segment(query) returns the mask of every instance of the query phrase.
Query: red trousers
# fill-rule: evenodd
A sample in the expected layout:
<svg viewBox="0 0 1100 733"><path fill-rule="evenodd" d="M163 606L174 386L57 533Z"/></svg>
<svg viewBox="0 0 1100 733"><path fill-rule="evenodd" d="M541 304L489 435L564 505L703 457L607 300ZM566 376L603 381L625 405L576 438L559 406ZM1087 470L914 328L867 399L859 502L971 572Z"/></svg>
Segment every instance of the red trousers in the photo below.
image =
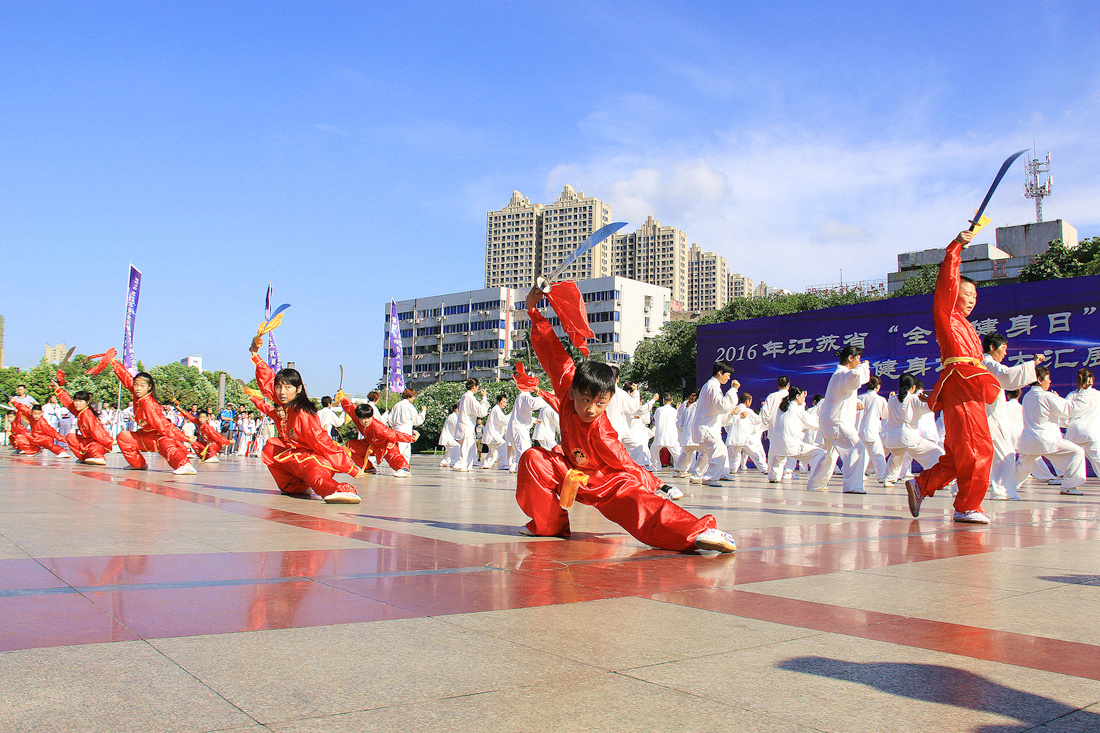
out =
<svg viewBox="0 0 1100 733"><path fill-rule="evenodd" d="M48 436L37 436L27 433L15 435L12 439L15 446L19 451L27 455L36 455L44 448L52 452L56 455L61 453L63 449L56 445L53 438Z"/></svg>
<svg viewBox="0 0 1100 733"><path fill-rule="evenodd" d="M262 459L279 488L284 494L297 495L309 495L311 490L323 498L337 491L346 491L357 493L352 485L338 482L333 478L336 472L322 459L315 454L303 448L288 447L277 438L273 438L265 444L262 454Z"/></svg>
<svg viewBox="0 0 1100 733"><path fill-rule="evenodd" d="M993 445L984 403L975 401L968 401L953 405L945 405L942 410L945 432L944 447L945 453L934 466L921 472L916 480L925 495L930 496L953 480L957 480L958 492L954 501L954 510L961 512L982 510L982 500L988 491L993 455Z"/></svg>
<svg viewBox="0 0 1100 733"><path fill-rule="evenodd" d="M373 454L380 465L384 459L394 471L409 468L409 463L400 450L399 444L391 444L384 454ZM366 439L356 439L348 441L347 446L350 451L352 460L356 465L367 470L366 457L366 451L370 444Z"/></svg>
<svg viewBox="0 0 1100 733"><path fill-rule="evenodd" d="M626 472L611 472L604 474L592 474L587 485L580 485L575 501L594 507L604 516L624 529L636 539L648 545L666 550L683 551L694 549L694 537L706 529L716 527L716 519L711 515L696 517L672 502L659 497ZM517 500L522 510L533 519L525 526L537 536L566 536L569 532L569 513L561 508L558 495L566 474L571 468L561 453L537 447L525 451L519 462L517 481Z"/></svg>
<svg viewBox="0 0 1100 733"><path fill-rule="evenodd" d="M202 460L215 456L220 452L220 444L213 442L208 442L204 443L200 441L194 441L191 445L197 456Z"/></svg>
<svg viewBox="0 0 1100 733"><path fill-rule="evenodd" d="M142 451L156 452L166 459L173 470L189 462L185 444L172 438L148 431L139 431L135 432L123 431L117 435L116 440L120 450L131 467L140 468L147 466L145 459L141 454Z"/></svg>
<svg viewBox="0 0 1100 733"><path fill-rule="evenodd" d="M71 452L78 460L83 461L90 458L102 459L107 451L102 444L94 440L83 438L75 433L68 433L65 438Z"/></svg>

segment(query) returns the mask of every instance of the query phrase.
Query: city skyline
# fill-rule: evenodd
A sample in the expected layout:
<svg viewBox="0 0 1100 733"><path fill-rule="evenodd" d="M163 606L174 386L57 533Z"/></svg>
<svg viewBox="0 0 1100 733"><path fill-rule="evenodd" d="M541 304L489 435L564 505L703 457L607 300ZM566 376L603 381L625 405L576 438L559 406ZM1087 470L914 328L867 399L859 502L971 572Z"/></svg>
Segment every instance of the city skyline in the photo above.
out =
<svg viewBox="0 0 1100 733"><path fill-rule="evenodd" d="M636 230L651 213L727 260L730 270L792 290L838 280L884 279L899 253L943 246L966 222L1006 154L1035 143L1039 157L1051 150L1054 193L1044 202L1045 218L1071 221L1084 239L1099 234L1096 117L1100 109L1100 63L1089 52L1100 35L1100 8L1087 2L947 4L888 9L868 1L768 8L655 2L535 5L429 3L415 9L346 3L309 6L276 4L9 4L0 42L4 166L0 166L0 231L6 274L22 286L3 295L5 364L31 368L47 343L65 342L85 353L121 346L127 262L144 272L134 347L146 365L202 354L205 367L248 376L248 342L263 314L263 294L271 280L277 301L293 304L277 334L284 360L295 360L313 392L334 389L340 363L354 392L375 386L383 325L377 315L382 302L482 286L486 214L517 189L537 200L554 200L565 184L614 206L614 217ZM1033 221L1033 203L1023 196L1023 167L1012 169L987 212L997 227Z"/></svg>

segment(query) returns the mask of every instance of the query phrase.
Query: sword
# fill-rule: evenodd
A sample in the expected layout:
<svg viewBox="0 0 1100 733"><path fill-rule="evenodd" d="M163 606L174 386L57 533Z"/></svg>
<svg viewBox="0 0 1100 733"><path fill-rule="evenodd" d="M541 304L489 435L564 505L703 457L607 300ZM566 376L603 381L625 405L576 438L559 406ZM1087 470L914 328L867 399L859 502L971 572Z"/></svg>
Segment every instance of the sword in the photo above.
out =
<svg viewBox="0 0 1100 733"><path fill-rule="evenodd" d="M339 365L340 371L340 377L338 391L342 391L342 383L344 375L344 369L342 365Z"/></svg>
<svg viewBox="0 0 1100 733"><path fill-rule="evenodd" d="M595 231L568 257L548 276L539 276L536 280L535 286L544 293L550 292L552 281L577 259L597 244L601 242L627 224L627 222L613 222Z"/></svg>
<svg viewBox="0 0 1100 733"><path fill-rule="evenodd" d="M1008 169L1017 158L1027 151L1026 149L1017 152L1008 157L1002 165L986 195L971 221L971 226L969 230L973 231L985 210L994 192Z"/></svg>

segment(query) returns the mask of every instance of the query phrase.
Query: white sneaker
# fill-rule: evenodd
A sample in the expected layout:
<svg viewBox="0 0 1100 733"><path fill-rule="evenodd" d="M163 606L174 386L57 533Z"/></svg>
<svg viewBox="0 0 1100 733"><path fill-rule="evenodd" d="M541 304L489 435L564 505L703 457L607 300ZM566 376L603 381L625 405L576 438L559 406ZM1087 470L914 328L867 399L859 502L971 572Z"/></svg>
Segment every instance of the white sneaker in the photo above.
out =
<svg viewBox="0 0 1100 733"><path fill-rule="evenodd" d="M706 480L701 482L703 486L718 488L722 488L722 484L718 481L714 480Z"/></svg>
<svg viewBox="0 0 1100 733"><path fill-rule="evenodd" d="M361 503L361 498L357 493L350 491L336 491L323 498L325 502L331 504L357 504Z"/></svg>
<svg viewBox="0 0 1100 733"><path fill-rule="evenodd" d="M1047 485L1062 485L1063 481L1059 478L1053 478L1047 480Z"/></svg>
<svg viewBox="0 0 1100 733"><path fill-rule="evenodd" d="M1069 488L1067 489L1063 489L1059 492L1063 495L1084 496L1083 492L1076 488Z"/></svg>
<svg viewBox="0 0 1100 733"><path fill-rule="evenodd" d="M923 501L926 497L915 479L909 479L905 481L905 486L908 498L909 507L913 517L918 517L920 512L920 507Z"/></svg>
<svg viewBox="0 0 1100 733"><path fill-rule="evenodd" d="M845 490L841 493L850 494L865 494L867 493L865 489L859 488L860 489Z"/></svg>
<svg viewBox="0 0 1100 733"><path fill-rule="evenodd" d="M974 510L963 512L955 511L953 517L954 522L981 524L990 524L988 517L981 512Z"/></svg>
<svg viewBox="0 0 1100 733"><path fill-rule="evenodd" d="M212 456L204 460L205 463L220 463L220 458L216 455L212 455Z"/></svg>
<svg viewBox="0 0 1100 733"><path fill-rule="evenodd" d="M85 459L84 463L90 465L102 466L106 466L107 464L106 460L102 458L95 458L91 458Z"/></svg>
<svg viewBox="0 0 1100 733"><path fill-rule="evenodd" d="M394 472L393 476L399 478L405 478L411 476L411 472L407 469L400 469Z"/></svg>
<svg viewBox="0 0 1100 733"><path fill-rule="evenodd" d="M673 470L673 477L680 478L684 477L686 472Z"/></svg>
<svg viewBox="0 0 1100 733"><path fill-rule="evenodd" d="M734 552L737 548L733 537L729 534L713 528L705 530L694 538L694 543L696 548L702 550L712 550L724 553Z"/></svg>
<svg viewBox="0 0 1100 733"><path fill-rule="evenodd" d="M702 480L701 478L697 478L693 476L689 479L689 483L692 484L702 484Z"/></svg>
<svg viewBox="0 0 1100 733"><path fill-rule="evenodd" d="M67 451L63 451L56 456L59 458L73 458L72 454Z"/></svg>
<svg viewBox="0 0 1100 733"><path fill-rule="evenodd" d="M676 487L667 485L664 489L669 499L675 501L682 499L684 495L682 491Z"/></svg>
<svg viewBox="0 0 1100 733"><path fill-rule="evenodd" d="M452 471L459 472L468 472L469 469L463 466L456 466L452 468Z"/></svg>
<svg viewBox="0 0 1100 733"><path fill-rule="evenodd" d="M447 467L450 465L449 464L447 460L443 460L439 462L439 466L442 467Z"/></svg>
<svg viewBox="0 0 1100 733"><path fill-rule="evenodd" d="M172 472L176 475L196 475L197 471L192 464L186 463L177 468Z"/></svg>

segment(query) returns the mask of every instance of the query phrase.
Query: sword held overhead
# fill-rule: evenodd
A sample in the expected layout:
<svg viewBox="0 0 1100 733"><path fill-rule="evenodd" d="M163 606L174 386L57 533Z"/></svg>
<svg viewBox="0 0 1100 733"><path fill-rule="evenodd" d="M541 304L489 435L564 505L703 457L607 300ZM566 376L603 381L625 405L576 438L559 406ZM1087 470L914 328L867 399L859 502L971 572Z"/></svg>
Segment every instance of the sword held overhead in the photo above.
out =
<svg viewBox="0 0 1100 733"><path fill-rule="evenodd" d="M978 224L994 192L1008 169L1015 160L1028 150L1024 149L1011 155L1004 161L993 182L970 223L971 224L969 231L974 231Z"/></svg>
<svg viewBox="0 0 1100 733"><path fill-rule="evenodd" d="M536 277L535 287L544 293L548 293L551 289L553 280L582 255L627 224L627 222L614 222L600 228L594 232L568 257L551 273L545 276Z"/></svg>

